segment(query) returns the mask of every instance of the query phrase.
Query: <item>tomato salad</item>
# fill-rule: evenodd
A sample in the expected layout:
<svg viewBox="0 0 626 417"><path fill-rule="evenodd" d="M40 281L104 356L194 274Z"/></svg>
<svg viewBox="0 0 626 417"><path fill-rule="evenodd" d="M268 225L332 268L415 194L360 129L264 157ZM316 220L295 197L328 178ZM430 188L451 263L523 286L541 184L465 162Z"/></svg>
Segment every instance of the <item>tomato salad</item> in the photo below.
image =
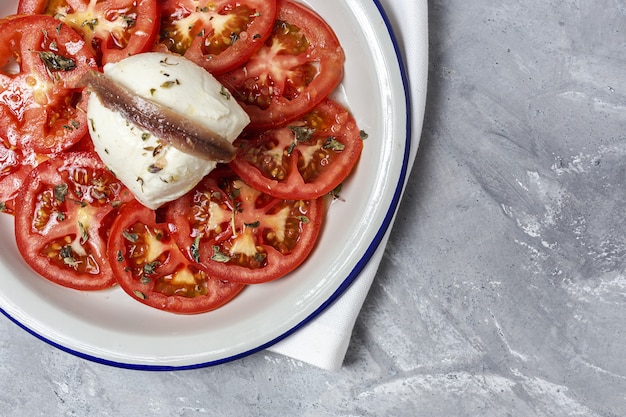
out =
<svg viewBox="0 0 626 417"><path fill-rule="evenodd" d="M298 2L285 0L19 0L18 13L0 20L0 210L14 217L17 248L27 264L41 276L57 284L77 290L99 290L117 285L134 299L156 309L189 315L213 310L229 302L248 285L255 285L285 277L305 260L315 246L329 201L357 164L365 136L348 110L329 98L343 76L344 53L334 32L318 14ZM167 51L185 56L214 75L247 112L252 122L234 142L238 154L230 164L220 164L189 193L154 210L142 206L99 158L89 136L85 109L89 95L77 85L82 75L91 70L101 71L105 64L148 51Z"/></svg>

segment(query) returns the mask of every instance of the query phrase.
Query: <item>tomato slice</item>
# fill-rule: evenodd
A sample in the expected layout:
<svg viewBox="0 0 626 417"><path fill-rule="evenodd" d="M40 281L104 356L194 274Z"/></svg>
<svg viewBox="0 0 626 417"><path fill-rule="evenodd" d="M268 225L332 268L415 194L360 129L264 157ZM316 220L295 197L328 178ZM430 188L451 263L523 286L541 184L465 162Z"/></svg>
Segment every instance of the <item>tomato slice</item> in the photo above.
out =
<svg viewBox="0 0 626 417"><path fill-rule="evenodd" d="M176 313L187 314L200 313L216 309L233 299L246 286L210 277L182 254L172 237L167 223L157 222L157 213L135 201L123 207L111 230L108 252L119 284L131 297L151 307Z"/></svg>
<svg viewBox="0 0 626 417"><path fill-rule="evenodd" d="M21 16L5 20L0 26L0 137L7 141L10 147L28 148L38 153L49 154L66 149L83 137L88 131L86 113L79 109L82 94L80 89L75 88L77 82L86 71L98 68L93 55L85 46L82 38L66 25L49 16Z"/></svg>
<svg viewBox="0 0 626 417"><path fill-rule="evenodd" d="M250 128L265 128L274 127L294 119L307 112L329 95L341 80L345 58L343 50L335 34L325 21L317 14L303 5L287 0L279 0L277 15L272 33L263 46L242 66L217 77L233 94L250 116L251 120Z"/></svg>
<svg viewBox="0 0 626 417"><path fill-rule="evenodd" d="M212 172L193 190L167 207L166 217L175 227L173 231L176 241L188 258L195 261L211 276L235 282L253 284L271 281L286 275L302 263L314 246L321 226L323 214L323 200L291 200L277 199L254 189L246 184L229 170L219 169Z"/></svg>
<svg viewBox="0 0 626 417"><path fill-rule="evenodd" d="M162 17L160 29L160 43L171 51L178 53L195 62L213 74L218 74L242 65L263 43L270 35L276 14L276 0L226 0L208 1L188 0L163 0L162 5Z"/></svg>
<svg viewBox="0 0 626 417"><path fill-rule="evenodd" d="M37 154L30 149L21 149L11 145L6 141L0 141L0 212L14 214L15 200L20 188L28 175L39 163L48 159L48 156Z"/></svg>
<svg viewBox="0 0 626 417"><path fill-rule="evenodd" d="M134 199L131 193L119 182L94 153L71 153L67 152L43 162L31 171L16 199L15 222L15 233L18 250L29 266L40 275L57 284L80 290L96 290L108 287L116 283L106 251L106 244L110 226L119 206Z"/></svg>
<svg viewBox="0 0 626 417"><path fill-rule="evenodd" d="M95 148L92 140L90 134L86 135L82 138L70 148L67 150L70 152L95 152Z"/></svg>
<svg viewBox="0 0 626 417"><path fill-rule="evenodd" d="M256 133L248 133L239 137L234 143L238 148L237 156L230 164L231 168L249 185L275 197L289 199L314 199L332 191L346 179L359 159L363 146L362 134L350 113L338 104L328 99L318 105L310 112L285 126Z"/></svg>
<svg viewBox="0 0 626 417"><path fill-rule="evenodd" d="M83 37L91 50L96 56L101 65L111 62L116 62L126 57L151 49L158 34L159 20L159 11L157 0L20 0L18 7L18 13L31 14L43 14L53 16L69 25Z"/></svg>

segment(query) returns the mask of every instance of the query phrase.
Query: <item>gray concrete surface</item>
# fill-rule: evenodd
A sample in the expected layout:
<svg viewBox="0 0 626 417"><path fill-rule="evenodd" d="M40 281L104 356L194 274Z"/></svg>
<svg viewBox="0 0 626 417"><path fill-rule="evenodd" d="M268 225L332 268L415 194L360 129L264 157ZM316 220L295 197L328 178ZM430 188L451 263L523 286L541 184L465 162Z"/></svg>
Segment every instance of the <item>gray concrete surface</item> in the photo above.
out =
<svg viewBox="0 0 626 417"><path fill-rule="evenodd" d="M153 373L116 369L79 359L40 342L4 318L0 319L0 414L16 416L585 416L626 416L626 3L622 0L431 0L429 6L431 63L428 99L421 146L381 267L356 326L344 367L338 374L323 371L281 356L264 352L214 368L180 372Z"/></svg>

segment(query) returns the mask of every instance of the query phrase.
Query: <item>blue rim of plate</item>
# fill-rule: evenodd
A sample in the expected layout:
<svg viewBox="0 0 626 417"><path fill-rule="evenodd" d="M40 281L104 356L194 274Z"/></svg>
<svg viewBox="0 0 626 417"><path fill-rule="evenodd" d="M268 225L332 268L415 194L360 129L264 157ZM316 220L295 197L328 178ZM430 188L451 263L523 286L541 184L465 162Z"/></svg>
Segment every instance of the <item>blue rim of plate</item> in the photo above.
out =
<svg viewBox="0 0 626 417"><path fill-rule="evenodd" d="M350 286L358 277L375 253L391 225L400 202L408 173L409 157L412 148L412 111L407 70L405 61L402 55L397 38L389 19L379 0L372 0L376 6L385 24L392 43L399 66L404 91L406 110L406 141L400 174L391 203L380 227L374 238L361 258L346 278L330 297L315 310L296 325L279 336L259 346L231 356L211 361L194 364L176 366L137 364L114 361L83 353L62 345L47 338L30 329L0 307L0 312L19 327L44 342L58 349L78 357L97 363L114 367L134 370L149 371L164 371L189 370L214 366L240 359L266 349L294 333L314 319L336 301Z"/></svg>

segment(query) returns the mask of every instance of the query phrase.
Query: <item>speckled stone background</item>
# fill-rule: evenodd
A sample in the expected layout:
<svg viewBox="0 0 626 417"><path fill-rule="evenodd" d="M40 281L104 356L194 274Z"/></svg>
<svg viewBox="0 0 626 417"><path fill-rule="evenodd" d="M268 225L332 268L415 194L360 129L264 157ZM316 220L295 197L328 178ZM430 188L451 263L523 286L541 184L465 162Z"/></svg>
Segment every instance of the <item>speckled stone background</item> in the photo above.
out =
<svg viewBox="0 0 626 417"><path fill-rule="evenodd" d="M235 362L211 368L183 372L153 373L116 369L76 358L38 341L6 319L0 318L0 416L597 416L622 416L626 414L626 9L625 0L433 0L429 2L430 66L429 88L421 147L381 267L356 326L343 370L333 374L278 355L262 352Z"/></svg>

